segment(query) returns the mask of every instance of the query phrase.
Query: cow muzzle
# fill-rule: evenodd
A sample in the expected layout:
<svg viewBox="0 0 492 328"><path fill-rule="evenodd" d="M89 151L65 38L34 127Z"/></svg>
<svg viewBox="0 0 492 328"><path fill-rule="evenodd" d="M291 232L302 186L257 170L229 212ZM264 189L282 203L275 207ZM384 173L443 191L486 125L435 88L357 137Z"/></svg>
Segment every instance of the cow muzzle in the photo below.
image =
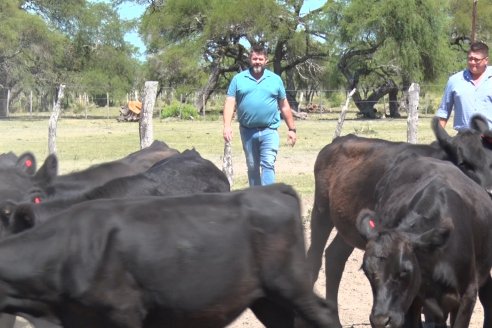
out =
<svg viewBox="0 0 492 328"><path fill-rule="evenodd" d="M378 315L371 314L370 319L371 324L372 328L402 328L404 323L403 316L392 314L376 314Z"/></svg>

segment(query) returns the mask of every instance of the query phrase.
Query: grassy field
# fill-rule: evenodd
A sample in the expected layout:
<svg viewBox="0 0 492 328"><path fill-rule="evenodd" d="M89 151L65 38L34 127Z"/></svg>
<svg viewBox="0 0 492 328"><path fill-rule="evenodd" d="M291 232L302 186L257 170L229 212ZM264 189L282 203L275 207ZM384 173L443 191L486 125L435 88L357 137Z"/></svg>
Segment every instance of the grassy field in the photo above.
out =
<svg viewBox="0 0 492 328"><path fill-rule="evenodd" d="M116 116L119 110L115 108L113 117L105 118L107 113L105 109L90 114L89 119L73 117L62 115L57 125L57 133L56 140L60 174L86 168L91 165L123 157L139 149L139 124L135 122L116 122ZM285 123L279 130L282 142L277 161L277 181L293 185L308 205L311 200L314 190L313 164L319 151L332 140L338 118L338 113L311 114L306 120L297 120L298 142L293 148L286 145L286 130ZM213 120L177 121L153 119L153 139L164 141L171 147L181 151L194 147L204 157L210 160L221 168L224 144L222 136L222 120ZM26 151L34 152L40 166L48 153L48 125L49 115L45 114L31 117L11 117L0 121L0 153L12 151L18 155ZM348 112L342 131L342 136L351 133L366 137L379 138L395 141L407 141L407 119L390 119L368 120L356 119L356 112ZM233 141L234 189L247 187L246 170L237 124L235 124L235 137ZM420 116L418 135L419 143L430 143L435 139L430 127L430 116Z"/></svg>

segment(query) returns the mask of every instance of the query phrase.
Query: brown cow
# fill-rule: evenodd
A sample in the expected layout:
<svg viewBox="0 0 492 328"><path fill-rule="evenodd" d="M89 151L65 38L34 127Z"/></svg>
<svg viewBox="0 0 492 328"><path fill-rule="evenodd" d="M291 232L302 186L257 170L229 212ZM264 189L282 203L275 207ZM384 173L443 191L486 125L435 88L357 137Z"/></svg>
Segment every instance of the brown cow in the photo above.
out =
<svg viewBox="0 0 492 328"><path fill-rule="evenodd" d="M311 243L308 253L313 285L316 280L321 266L323 251L331 231L336 226L337 235L325 251L326 274L326 299L337 304L339 285L346 261L355 247L364 249L367 241L361 236L356 228L355 221L360 210L364 208L373 208L377 200L374 195L375 187L383 174L389 168L395 157L403 152L409 152L452 162L457 166L469 177L478 183L488 191L492 190L492 147L489 141L492 135L484 118L476 115L472 120L472 129L461 132L454 137L450 137L434 118L431 125L438 141L430 145L417 145L401 142L392 142L384 140L363 138L351 135L337 138L319 152L314 168L315 182L315 197L311 220ZM341 327L337 312L335 328Z"/></svg>

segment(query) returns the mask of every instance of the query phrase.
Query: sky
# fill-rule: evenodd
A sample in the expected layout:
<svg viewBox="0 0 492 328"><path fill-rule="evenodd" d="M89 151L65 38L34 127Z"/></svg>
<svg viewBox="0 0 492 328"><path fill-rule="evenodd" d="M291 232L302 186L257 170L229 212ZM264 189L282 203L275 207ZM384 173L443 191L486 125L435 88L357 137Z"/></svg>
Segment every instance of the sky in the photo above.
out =
<svg viewBox="0 0 492 328"><path fill-rule="evenodd" d="M118 12L121 18L126 19L133 19L142 16L144 12L146 7L143 5L138 5L138 4L126 2L118 7ZM125 34L125 41L129 42L138 48L140 55L136 57L144 61L145 55L145 45L140 37L137 32L133 32ZM305 12L316 9L323 5L327 0L306 0L303 7L302 11Z"/></svg>
<svg viewBox="0 0 492 328"><path fill-rule="evenodd" d="M144 12L146 7L142 5L138 5L133 3L125 3L118 7L118 12L120 17L124 19L132 19L137 18L142 16ZM138 32L133 32L125 34L125 40L138 48L140 55L136 57L143 60L145 57L145 53L144 55L146 49L144 44L142 40L138 34Z"/></svg>

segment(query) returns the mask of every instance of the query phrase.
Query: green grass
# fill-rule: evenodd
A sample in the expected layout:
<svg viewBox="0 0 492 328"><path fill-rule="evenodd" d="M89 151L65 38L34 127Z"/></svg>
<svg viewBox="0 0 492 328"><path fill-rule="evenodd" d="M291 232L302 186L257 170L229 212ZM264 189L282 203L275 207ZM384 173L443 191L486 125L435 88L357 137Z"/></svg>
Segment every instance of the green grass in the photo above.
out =
<svg viewBox="0 0 492 328"><path fill-rule="evenodd" d="M110 110L113 117L106 119L107 109L89 113L91 119L62 115L57 125L57 153L60 164L60 173L65 173L86 168L91 165L120 158L139 149L139 124L135 122L116 122L117 108ZM338 113L312 114L307 120L297 120L298 142L293 148L286 145L286 128L284 124L280 129L281 144L276 167L278 182L284 182L293 185L304 200L308 203L312 200L314 189L313 164L319 151L332 140L337 123ZM221 168L224 144L222 136L222 124L221 117L215 120L203 119L192 121L184 121L153 119L153 139L165 141L169 146L182 151L193 147L205 157ZM31 117L14 116L0 121L0 152L14 151L18 155L26 151L32 151L36 156L40 165L48 154L48 114ZM342 130L342 135L353 133L366 137L379 138L395 141L405 141L407 137L407 119L356 120L355 112L349 112ZM234 189L239 189L247 186L246 168L237 123L232 145L234 169ZM430 143L435 139L430 127L430 116L420 116L418 137L419 143Z"/></svg>

